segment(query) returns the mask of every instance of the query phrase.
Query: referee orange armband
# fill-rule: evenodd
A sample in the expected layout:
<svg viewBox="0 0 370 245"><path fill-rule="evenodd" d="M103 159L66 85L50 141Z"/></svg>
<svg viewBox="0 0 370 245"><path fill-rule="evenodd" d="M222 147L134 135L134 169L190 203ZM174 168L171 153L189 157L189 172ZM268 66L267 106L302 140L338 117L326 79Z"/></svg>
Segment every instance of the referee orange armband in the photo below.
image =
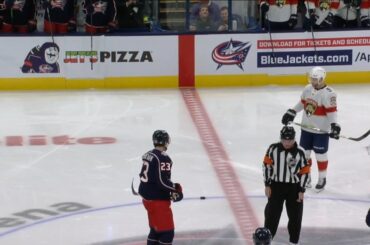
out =
<svg viewBox="0 0 370 245"><path fill-rule="evenodd" d="M299 173L301 174L301 175L310 173L310 166L306 166L302 168L301 168Z"/></svg>
<svg viewBox="0 0 370 245"><path fill-rule="evenodd" d="M273 160L268 156L266 155L264 158L263 163L266 165L272 165L273 164Z"/></svg>

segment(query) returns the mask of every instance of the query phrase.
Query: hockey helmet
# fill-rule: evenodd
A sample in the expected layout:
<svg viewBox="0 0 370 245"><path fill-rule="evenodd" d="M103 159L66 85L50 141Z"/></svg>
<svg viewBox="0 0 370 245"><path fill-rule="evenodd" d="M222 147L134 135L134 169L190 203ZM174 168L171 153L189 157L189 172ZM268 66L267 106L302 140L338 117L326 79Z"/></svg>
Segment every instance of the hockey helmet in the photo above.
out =
<svg viewBox="0 0 370 245"><path fill-rule="evenodd" d="M313 82L319 85L320 85L325 82L324 81L326 77L326 72L324 68L317 66L311 69L309 73L309 81L312 85Z"/></svg>
<svg viewBox="0 0 370 245"><path fill-rule="evenodd" d="M253 239L254 245L270 245L271 243L272 238L272 234L271 234L270 230L264 227L258 227L253 234Z"/></svg>
<svg viewBox="0 0 370 245"><path fill-rule="evenodd" d="M291 140L295 139L295 131L293 127L291 126L285 126L281 129L280 134L280 138L286 140Z"/></svg>
<svg viewBox="0 0 370 245"><path fill-rule="evenodd" d="M153 134L152 138L154 146L163 146L167 148L170 142L170 137L168 133L164 130L156 130Z"/></svg>

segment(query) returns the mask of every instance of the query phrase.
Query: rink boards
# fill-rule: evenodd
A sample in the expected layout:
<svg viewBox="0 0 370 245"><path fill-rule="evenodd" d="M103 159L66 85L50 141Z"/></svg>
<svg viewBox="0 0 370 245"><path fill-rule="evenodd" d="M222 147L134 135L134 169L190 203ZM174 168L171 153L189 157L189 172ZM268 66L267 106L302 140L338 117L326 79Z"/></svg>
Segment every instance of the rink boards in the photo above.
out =
<svg viewBox="0 0 370 245"><path fill-rule="evenodd" d="M186 87L243 86L259 86L271 84L283 85L302 84L307 82L306 73L313 66L319 65L328 69L328 83L370 83L369 65L370 59L370 31L343 31L341 32L317 32L271 33L247 33L191 35L153 35L129 36L57 36L53 39L49 36L26 36L2 37L0 41L1 64L0 79L0 89L72 89L95 88L163 88Z"/></svg>

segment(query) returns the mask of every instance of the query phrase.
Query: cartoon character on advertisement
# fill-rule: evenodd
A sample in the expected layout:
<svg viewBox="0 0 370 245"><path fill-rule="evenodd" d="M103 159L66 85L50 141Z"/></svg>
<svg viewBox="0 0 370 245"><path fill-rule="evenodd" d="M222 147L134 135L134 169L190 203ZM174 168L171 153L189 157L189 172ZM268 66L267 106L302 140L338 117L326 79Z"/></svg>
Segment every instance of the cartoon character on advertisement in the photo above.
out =
<svg viewBox="0 0 370 245"><path fill-rule="evenodd" d="M24 63L21 69L23 73L60 73L60 68L58 63L59 53L59 49L58 45L52 42L46 42L40 46L38 45L31 50L27 55L24 61Z"/></svg>

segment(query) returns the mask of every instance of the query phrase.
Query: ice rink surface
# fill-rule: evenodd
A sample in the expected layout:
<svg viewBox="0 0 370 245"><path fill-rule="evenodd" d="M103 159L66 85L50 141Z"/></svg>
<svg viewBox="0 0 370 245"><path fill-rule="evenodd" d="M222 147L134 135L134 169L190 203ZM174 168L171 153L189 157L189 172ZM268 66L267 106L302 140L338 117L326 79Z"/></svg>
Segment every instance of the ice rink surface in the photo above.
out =
<svg viewBox="0 0 370 245"><path fill-rule="evenodd" d="M146 214L139 197L132 195L130 187L133 177L136 188L139 182L138 176L141 166L141 155L152 148L151 136L155 129L164 129L168 131L172 139L168 152L174 162L172 180L183 184L185 199L181 202L173 204L176 232L174 244L215 245L249 244L250 232L263 223L265 202L261 165L267 146L278 140L282 114L297 102L303 87L270 87L184 90L65 91L61 92L0 92L0 119L0 183L1 197L0 220L0 245L73 245L77 244L102 245L134 245L145 244L148 228ZM358 142L342 139L331 142L329 152L329 165L326 190L320 193L308 190L305 195L303 224L300 244L315 245L328 244L359 245L370 244L370 228L365 225L365 217L370 205L370 137ZM370 85L350 86L333 86L338 95L338 114L343 136L359 137L370 128ZM287 244L288 238L286 229L287 219L284 209L277 235L273 244ZM313 184L317 182L317 167L314 163L312 170Z"/></svg>

